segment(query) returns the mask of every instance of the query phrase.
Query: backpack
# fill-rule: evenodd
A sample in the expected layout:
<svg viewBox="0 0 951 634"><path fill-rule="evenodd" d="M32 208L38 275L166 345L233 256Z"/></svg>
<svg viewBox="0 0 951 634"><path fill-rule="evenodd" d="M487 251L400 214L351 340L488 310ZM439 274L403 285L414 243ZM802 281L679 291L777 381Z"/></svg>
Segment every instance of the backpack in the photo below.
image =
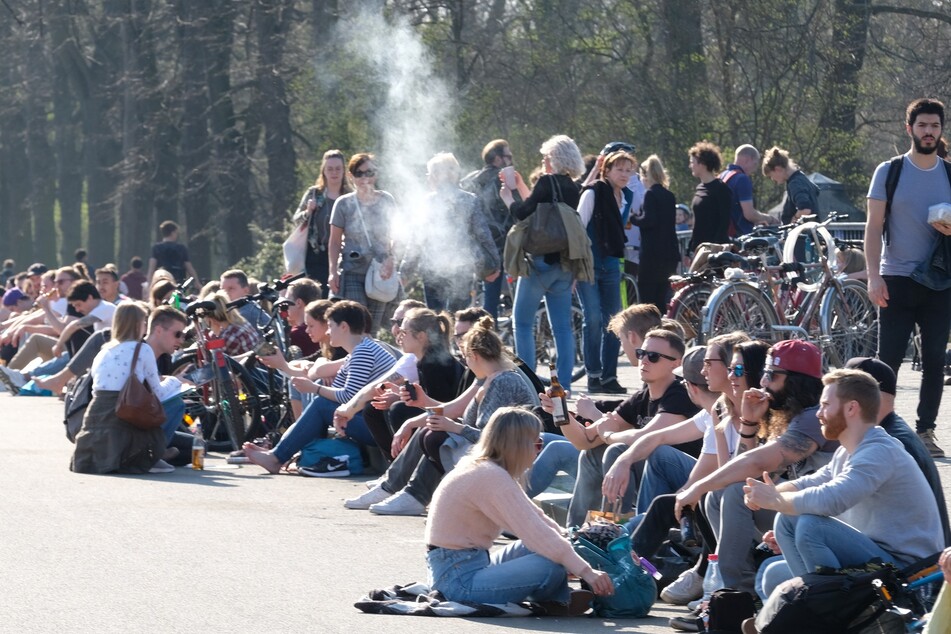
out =
<svg viewBox="0 0 951 634"><path fill-rule="evenodd" d="M298 467L309 467L317 464L321 458L347 455L349 468L351 475L358 475L362 474L364 466L360 448L356 443L348 439L332 438L320 438L313 441L302 448L298 463Z"/></svg>
<svg viewBox="0 0 951 634"><path fill-rule="evenodd" d="M755 605L751 593L738 591L728 588L724 588L714 591L709 600L708 609L708 628L710 632L741 634L743 621L755 615Z"/></svg>

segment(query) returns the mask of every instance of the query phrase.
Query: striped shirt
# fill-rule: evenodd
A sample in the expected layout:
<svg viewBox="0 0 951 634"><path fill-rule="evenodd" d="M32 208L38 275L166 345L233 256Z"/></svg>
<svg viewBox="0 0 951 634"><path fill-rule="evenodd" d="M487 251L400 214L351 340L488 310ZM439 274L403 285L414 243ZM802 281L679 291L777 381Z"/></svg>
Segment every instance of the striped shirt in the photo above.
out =
<svg viewBox="0 0 951 634"><path fill-rule="evenodd" d="M339 403L346 403L361 389L374 380L382 376L393 367L394 357L374 339L367 337L361 341L345 359L331 386Z"/></svg>

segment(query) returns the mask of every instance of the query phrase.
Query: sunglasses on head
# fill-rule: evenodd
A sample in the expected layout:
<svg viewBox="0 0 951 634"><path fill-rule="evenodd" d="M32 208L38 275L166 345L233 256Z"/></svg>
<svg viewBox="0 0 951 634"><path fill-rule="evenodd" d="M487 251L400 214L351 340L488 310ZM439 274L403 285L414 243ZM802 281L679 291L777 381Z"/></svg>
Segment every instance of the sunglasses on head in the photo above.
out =
<svg viewBox="0 0 951 634"><path fill-rule="evenodd" d="M366 170L357 170L352 173L355 178L367 177L371 178L376 176L377 172L371 169Z"/></svg>
<svg viewBox="0 0 951 634"><path fill-rule="evenodd" d="M728 367L731 376L738 378L742 377L746 374L744 364L736 364L736 365Z"/></svg>
<svg viewBox="0 0 951 634"><path fill-rule="evenodd" d="M543 439L540 437L534 441L534 445L536 453L540 453L544 447L544 443Z"/></svg>
<svg viewBox="0 0 951 634"><path fill-rule="evenodd" d="M635 353L638 360L641 360L646 357L649 362L656 363L662 358L672 361L677 361L677 358L666 354L654 351L649 351L642 349L636 349Z"/></svg>
<svg viewBox="0 0 951 634"><path fill-rule="evenodd" d="M766 369L763 374L763 376L767 382L772 382L775 376L782 375L786 375L789 373L781 370L773 369Z"/></svg>

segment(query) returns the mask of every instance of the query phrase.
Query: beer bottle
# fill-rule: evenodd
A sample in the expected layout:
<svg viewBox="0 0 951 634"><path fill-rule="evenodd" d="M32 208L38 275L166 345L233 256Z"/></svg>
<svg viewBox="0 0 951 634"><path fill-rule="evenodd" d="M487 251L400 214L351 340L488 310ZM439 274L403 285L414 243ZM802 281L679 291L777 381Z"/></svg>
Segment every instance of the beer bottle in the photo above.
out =
<svg viewBox="0 0 951 634"><path fill-rule="evenodd" d="M559 380L556 369L554 364L549 364L551 379L551 385L546 394L550 397L553 406L552 417L555 425L560 426L565 426L568 422L567 395L565 390Z"/></svg>
<svg viewBox="0 0 951 634"><path fill-rule="evenodd" d="M193 437L192 454L192 468L195 470L203 470L204 466L205 447L205 441L202 432L200 423L196 423L195 428L195 432Z"/></svg>

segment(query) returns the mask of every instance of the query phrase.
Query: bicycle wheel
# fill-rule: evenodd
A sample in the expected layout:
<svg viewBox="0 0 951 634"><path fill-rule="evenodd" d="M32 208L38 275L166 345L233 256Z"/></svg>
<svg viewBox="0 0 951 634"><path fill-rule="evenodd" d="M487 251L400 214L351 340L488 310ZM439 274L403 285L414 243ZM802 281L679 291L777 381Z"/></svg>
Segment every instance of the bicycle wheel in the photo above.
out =
<svg viewBox="0 0 951 634"><path fill-rule="evenodd" d="M728 284L719 288L712 294L704 312L702 331L703 341L713 336L737 330L745 332L752 338L771 342L774 338L772 326L779 323L773 305L756 286L743 282Z"/></svg>
<svg viewBox="0 0 951 634"><path fill-rule="evenodd" d="M211 451L222 451L240 448L252 423L258 421L260 416L260 406L258 394L251 377L247 370L233 359L227 357L228 363L226 368L221 368L212 382L198 388L193 396L185 395L187 413L202 423L202 430ZM183 355L173 363L173 372L184 365L196 363L194 352Z"/></svg>
<svg viewBox="0 0 951 634"><path fill-rule="evenodd" d="M640 302L636 278L624 272L621 277L621 304L623 310Z"/></svg>
<svg viewBox="0 0 951 634"><path fill-rule="evenodd" d="M541 371L536 370L543 381L548 381L548 374L545 370L549 364L557 364L557 352L550 324L546 305L542 304L536 313L534 321L534 326L536 350L536 365ZM585 375L583 352L583 341L582 328L584 319L582 309L573 304L571 308L571 321L573 334L575 341L575 352L574 367L571 378L571 382L577 381Z"/></svg>
<svg viewBox="0 0 951 634"><path fill-rule="evenodd" d="M702 343L701 333L702 315L702 309L707 302L713 290L712 286L707 283L699 283L685 287L676 293L670 303L667 316L678 322L684 330L685 342L688 347Z"/></svg>
<svg viewBox="0 0 951 634"><path fill-rule="evenodd" d="M820 324L823 348L829 366L842 367L850 358L874 356L877 350L878 312L868 296L865 284L857 280L844 280L841 292L833 285L824 292L820 309Z"/></svg>

